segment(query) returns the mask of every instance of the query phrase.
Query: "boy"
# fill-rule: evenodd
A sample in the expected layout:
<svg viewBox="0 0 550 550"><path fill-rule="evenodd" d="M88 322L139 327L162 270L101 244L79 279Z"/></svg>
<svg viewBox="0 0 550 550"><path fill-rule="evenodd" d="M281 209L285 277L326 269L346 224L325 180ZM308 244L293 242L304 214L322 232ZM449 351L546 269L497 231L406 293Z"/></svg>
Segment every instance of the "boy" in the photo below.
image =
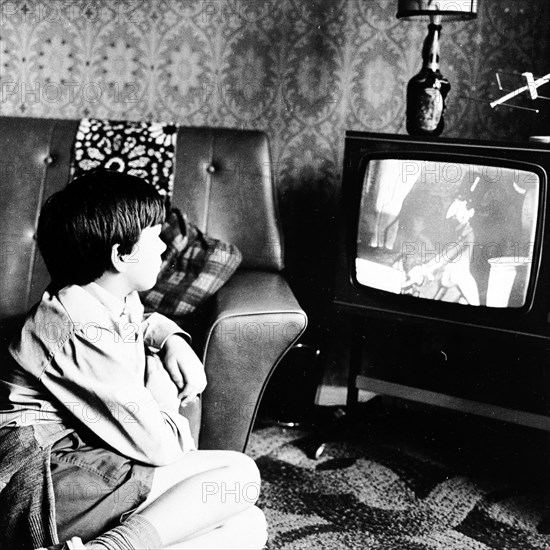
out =
<svg viewBox="0 0 550 550"><path fill-rule="evenodd" d="M165 213L162 199L145 180L114 172L98 171L80 177L45 202L38 225L37 242L53 282L29 314L22 329L9 348L15 362L2 376L0 400L0 430L3 434L31 427L35 443L49 454L44 483L51 483L55 505L55 526L50 534L53 541L73 539L63 548L117 549L150 548L262 548L266 538L265 519L254 505L259 491L225 492L204 491L205 487L259 487L259 477L255 463L243 454L227 451L196 451L186 419L179 414L180 407L192 402L207 384L203 367L186 340L187 335L173 322L156 313L143 320L143 310L137 293L154 286L165 246L159 237Z"/></svg>

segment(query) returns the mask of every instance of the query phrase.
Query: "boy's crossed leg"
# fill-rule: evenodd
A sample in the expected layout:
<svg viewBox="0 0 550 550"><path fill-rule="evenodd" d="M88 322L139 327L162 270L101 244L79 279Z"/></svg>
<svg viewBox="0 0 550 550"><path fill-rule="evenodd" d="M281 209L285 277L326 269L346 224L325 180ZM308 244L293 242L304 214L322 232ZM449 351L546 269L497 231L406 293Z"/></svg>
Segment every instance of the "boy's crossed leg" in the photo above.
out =
<svg viewBox="0 0 550 550"><path fill-rule="evenodd" d="M153 540L159 540L162 548L197 549L259 549L263 547L267 537L265 519L262 512L254 506L259 496L260 476L254 461L242 453L231 451L195 451L187 454L175 463L156 468L149 496L131 515L127 522L87 543L85 547L90 550L147 548ZM132 527L129 533L124 533L124 526Z"/></svg>

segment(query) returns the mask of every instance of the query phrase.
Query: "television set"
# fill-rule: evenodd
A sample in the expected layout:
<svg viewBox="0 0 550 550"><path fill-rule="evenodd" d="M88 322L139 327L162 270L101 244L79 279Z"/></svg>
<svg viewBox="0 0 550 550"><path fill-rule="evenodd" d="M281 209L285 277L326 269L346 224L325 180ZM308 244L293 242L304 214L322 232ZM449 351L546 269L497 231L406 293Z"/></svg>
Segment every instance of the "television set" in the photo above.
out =
<svg viewBox="0 0 550 550"><path fill-rule="evenodd" d="M550 338L550 219L549 214L550 148L542 144L497 142L402 136L350 131L346 133L335 285L335 302L338 308L365 315L425 322L447 327L460 326L502 334L511 333L545 340Z"/></svg>

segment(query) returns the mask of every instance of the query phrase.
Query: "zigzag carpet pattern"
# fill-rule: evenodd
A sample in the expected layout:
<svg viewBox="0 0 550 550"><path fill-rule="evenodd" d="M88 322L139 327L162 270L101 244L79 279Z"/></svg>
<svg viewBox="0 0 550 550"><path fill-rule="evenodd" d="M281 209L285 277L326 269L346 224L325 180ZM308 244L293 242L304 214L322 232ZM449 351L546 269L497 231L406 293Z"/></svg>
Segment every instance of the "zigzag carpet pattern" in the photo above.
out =
<svg viewBox="0 0 550 550"><path fill-rule="evenodd" d="M436 409L430 412L406 411L372 412L361 422L327 425L315 431L285 429L275 425L264 425L253 432L247 452L255 458L262 474L263 488L259 504L266 514L269 526L269 550L331 549L410 550L529 550L550 549L550 510L548 434L524 428L512 427L468 417L447 416ZM319 459L312 458L312 452L322 440L326 449Z"/></svg>

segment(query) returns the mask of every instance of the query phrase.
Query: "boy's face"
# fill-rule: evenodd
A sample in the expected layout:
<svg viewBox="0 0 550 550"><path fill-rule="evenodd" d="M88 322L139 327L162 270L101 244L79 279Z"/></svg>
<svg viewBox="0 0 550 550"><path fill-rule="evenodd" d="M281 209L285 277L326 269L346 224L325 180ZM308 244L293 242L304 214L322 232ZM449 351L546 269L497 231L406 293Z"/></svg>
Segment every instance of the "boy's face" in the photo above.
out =
<svg viewBox="0 0 550 550"><path fill-rule="evenodd" d="M150 289L155 285L161 266L161 255L166 248L165 244L160 238L161 226L160 224L143 229L139 239L130 255L125 259L126 267L124 274L127 284L131 290L142 291Z"/></svg>

